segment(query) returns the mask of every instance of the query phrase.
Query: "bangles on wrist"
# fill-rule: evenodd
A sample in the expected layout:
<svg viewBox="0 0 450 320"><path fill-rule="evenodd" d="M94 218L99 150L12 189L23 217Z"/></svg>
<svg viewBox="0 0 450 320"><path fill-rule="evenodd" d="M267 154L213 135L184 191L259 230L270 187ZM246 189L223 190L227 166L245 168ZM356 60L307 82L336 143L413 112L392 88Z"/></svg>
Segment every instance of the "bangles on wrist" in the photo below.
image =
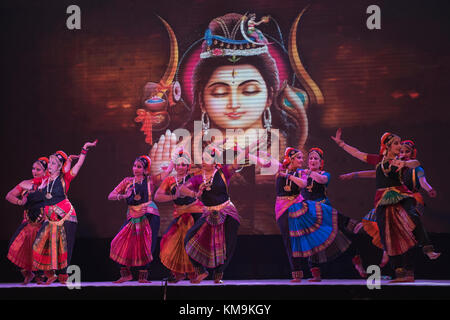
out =
<svg viewBox="0 0 450 320"><path fill-rule="evenodd" d="M81 151L81 155L82 154L86 155L88 151L88 150L83 147Z"/></svg>

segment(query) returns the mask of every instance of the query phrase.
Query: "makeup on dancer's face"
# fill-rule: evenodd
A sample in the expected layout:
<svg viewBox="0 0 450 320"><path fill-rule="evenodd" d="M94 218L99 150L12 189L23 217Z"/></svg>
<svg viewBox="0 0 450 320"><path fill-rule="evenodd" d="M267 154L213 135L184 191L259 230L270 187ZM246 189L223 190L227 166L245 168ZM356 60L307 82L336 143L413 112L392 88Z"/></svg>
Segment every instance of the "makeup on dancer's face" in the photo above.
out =
<svg viewBox="0 0 450 320"><path fill-rule="evenodd" d="M392 142L388 148L388 150L392 152L394 155L398 155L400 153L401 145L401 141L400 137L396 137L398 136L394 137Z"/></svg>
<svg viewBox="0 0 450 320"><path fill-rule="evenodd" d="M133 165L133 174L136 176L140 176L144 174L144 167L141 162L136 160Z"/></svg>
<svg viewBox="0 0 450 320"><path fill-rule="evenodd" d="M61 169L62 165L57 159L54 155L50 156L48 167L48 170L50 174L53 174L57 172Z"/></svg>
<svg viewBox="0 0 450 320"><path fill-rule="evenodd" d="M303 155L301 152L299 153L293 158L293 162L294 166L299 168L300 167L303 165Z"/></svg>
<svg viewBox="0 0 450 320"><path fill-rule="evenodd" d="M39 178L45 175L45 171L42 166L39 162L35 162L32 167L32 174L33 178Z"/></svg>
<svg viewBox="0 0 450 320"><path fill-rule="evenodd" d="M251 65L244 64L242 65L227 65L218 67L213 73L207 83L203 92L203 107L212 121L222 128L246 128L250 127L256 123L260 122L263 113L268 104L268 89L263 77L257 68Z"/></svg>
<svg viewBox="0 0 450 320"><path fill-rule="evenodd" d="M319 155L315 152L313 152L309 155L308 159L308 163L309 169L316 169L320 168L321 159Z"/></svg>
<svg viewBox="0 0 450 320"><path fill-rule="evenodd" d="M183 174L187 172L189 165L187 163L183 162L180 162L175 165L175 170L176 170L178 174Z"/></svg>
<svg viewBox="0 0 450 320"><path fill-rule="evenodd" d="M401 160L409 160L411 158L412 150L410 148L403 146L402 146L400 150L400 152L399 156Z"/></svg>
<svg viewBox="0 0 450 320"><path fill-rule="evenodd" d="M215 164L215 160L212 158L211 157L207 157L206 159L204 158L202 162L202 165L203 169L210 170L212 170L214 168Z"/></svg>

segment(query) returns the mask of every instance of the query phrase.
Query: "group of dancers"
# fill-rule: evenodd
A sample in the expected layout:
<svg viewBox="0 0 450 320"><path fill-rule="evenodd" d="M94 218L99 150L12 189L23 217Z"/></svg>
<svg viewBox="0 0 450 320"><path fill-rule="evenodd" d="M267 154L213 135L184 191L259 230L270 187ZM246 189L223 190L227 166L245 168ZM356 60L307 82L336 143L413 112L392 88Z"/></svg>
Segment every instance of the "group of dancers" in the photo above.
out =
<svg viewBox="0 0 450 320"><path fill-rule="evenodd" d="M421 221L424 205L419 189L424 188L432 198L437 195L426 180L424 171L416 157L417 152L412 141L402 141L396 134L386 133L382 136L379 154L366 154L343 142L339 129L333 139L340 147L351 155L377 168L372 171L354 172L340 176L343 180L359 177L376 178L375 208L359 222L343 215L332 206L327 196L327 188L331 175L324 170L324 151L319 148L310 148L306 157L302 151L295 148L287 148L282 163L268 155L262 156L247 149L243 150L237 145L233 148L237 155L233 164L218 163L224 150L220 145L208 146L204 152L201 166L193 166L189 152L179 148L163 172L155 176L150 175L151 159L146 155L137 157L133 164L133 176L124 178L107 198L112 201L125 201L127 205L126 220L111 243L110 258L119 265L120 277L114 284L134 280L133 270L137 270L139 283L147 283L150 265L154 257L160 225L159 211L156 202L174 202L173 220L160 240L160 261L170 272L170 283L189 278L191 283L199 283L208 277L211 271L214 283L222 283L223 274L234 253L240 221L239 213L230 198L229 187L232 176L243 167L244 160L251 160L258 166L277 166L276 187L275 220L280 230L292 272L292 282L302 282L305 264L309 264L313 282L321 281L320 265L332 261L350 248L352 236L363 228L372 238L374 245L384 250L382 265L390 261L397 275L391 282L414 282L414 254L418 245L430 259L437 259L440 254L435 252ZM28 284L35 278L37 283L48 285L57 280L63 284L67 279L66 267L70 264L77 222L76 213L67 196L70 183L82 166L89 148L96 146L96 142L86 142L79 156L68 156L60 150L48 158L39 158L32 166L33 179L23 181L7 194L6 199L11 203L25 207L24 220L11 240L7 258L20 268L24 278L23 284ZM354 253L352 263L362 277L366 276L358 250L353 248ZM307 158L307 168L302 170L304 159ZM72 166L73 159L79 160Z"/></svg>

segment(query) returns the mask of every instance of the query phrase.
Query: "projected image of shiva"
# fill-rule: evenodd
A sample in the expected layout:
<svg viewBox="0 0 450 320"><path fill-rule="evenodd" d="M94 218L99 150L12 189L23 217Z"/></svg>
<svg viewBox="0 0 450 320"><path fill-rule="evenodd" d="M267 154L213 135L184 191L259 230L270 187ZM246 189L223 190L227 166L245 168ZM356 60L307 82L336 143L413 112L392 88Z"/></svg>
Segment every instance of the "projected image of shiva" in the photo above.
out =
<svg viewBox="0 0 450 320"><path fill-rule="evenodd" d="M301 148L305 144L308 134L308 122L306 110L310 103L320 103L323 99L318 88L309 76L305 79L306 72L297 58L292 60L299 63L291 65L295 74L305 85L306 92L288 85L285 77L281 85L278 63L285 68L285 61L280 57L287 54L294 57L298 57L296 42L291 42L288 50L269 42L262 32L254 27L259 24L264 23L268 25L273 19L267 16L256 24L254 15L249 16L236 13L231 13L215 18L210 22L203 38L200 56L194 68L191 79L192 85L192 105L190 118L185 119L183 126L192 132L194 121L201 121L203 133L213 128L221 130L232 144L236 138L240 147L245 147L246 140L251 142L260 138L254 133L268 131L267 140L271 138L271 133L279 132L279 137L272 137L272 141L279 138L279 150L284 150L287 144ZM166 139L162 145L158 141L157 148L168 151L174 148ZM163 158L170 159L170 153L166 152ZM235 139L229 134L233 130ZM271 52L277 53L273 57ZM296 22L300 19L301 13Z"/></svg>

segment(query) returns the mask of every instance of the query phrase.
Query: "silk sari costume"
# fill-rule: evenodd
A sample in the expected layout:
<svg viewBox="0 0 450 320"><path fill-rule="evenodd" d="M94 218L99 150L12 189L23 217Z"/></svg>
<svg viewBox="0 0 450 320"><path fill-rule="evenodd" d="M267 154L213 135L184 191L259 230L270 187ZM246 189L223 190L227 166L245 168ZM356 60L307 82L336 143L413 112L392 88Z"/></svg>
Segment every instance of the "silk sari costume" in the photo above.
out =
<svg viewBox="0 0 450 320"><path fill-rule="evenodd" d="M172 201L174 204L173 219L163 236L160 243L160 259L163 265L173 273L188 274L192 275L195 271L193 266L185 249L184 242L187 232L201 216L203 212L203 205L198 199L190 197L179 197ZM178 185L175 177L171 176L164 180L160 187L167 194L175 195ZM192 176L188 175L178 184L189 182Z"/></svg>
<svg viewBox="0 0 450 320"><path fill-rule="evenodd" d="M228 265L233 255L236 243L238 230L240 223L240 218L236 208L230 199L228 188L231 178L236 171L231 165L223 165L215 171L209 188L204 189L200 199L204 206L202 216L187 233L185 240L185 246L186 252L195 268L196 274L201 274L205 272L207 268L214 269L214 275L215 279L221 279L224 271ZM193 189L198 190L204 182L202 175L198 175L190 179Z"/></svg>
<svg viewBox="0 0 450 320"><path fill-rule="evenodd" d="M33 265L33 244L36 238L36 236L45 219L44 210L44 192L38 188L41 183L43 178L36 178L32 180L32 189L28 192L27 201L25 205L24 218L21 224L11 239L9 244L9 248L7 258L18 267L26 271L36 271L36 269ZM22 196L26 191L19 184L15 187Z"/></svg>
<svg viewBox="0 0 450 320"><path fill-rule="evenodd" d="M368 154L366 160L367 163L376 166L376 184L377 190L375 196L375 217L379 232L381 244L389 256L392 264L397 273L413 273L414 265L414 249L417 244L429 242L425 231L422 226L419 215L416 209L416 201L412 193L402 182L401 173L396 166L391 165L389 160L384 160L382 155Z"/></svg>
<svg viewBox="0 0 450 320"><path fill-rule="evenodd" d="M157 239L160 223L159 211L156 205L152 200L152 184L149 177L146 175L140 183L136 182L133 177L128 177L122 180L114 190L119 194L125 194L130 187L133 191L126 201L128 206L126 214L126 220L111 243L110 254L110 258L114 261L123 266L130 267L137 267L142 270L148 270L150 263L153 259L153 253L156 247Z"/></svg>
<svg viewBox="0 0 450 320"><path fill-rule="evenodd" d="M290 241L293 257L309 258L310 264L315 264L324 263L332 260L338 256L348 248L351 242L339 229L338 220L338 212L326 203L327 198L320 200L310 192L304 192L302 188L299 195L287 209L289 229ZM307 177L304 170L298 170L296 175L304 179ZM305 199L305 194L307 198L315 199L313 200ZM277 205L281 199L277 198ZM281 184L284 180L279 180Z"/></svg>
<svg viewBox="0 0 450 320"><path fill-rule="evenodd" d="M416 201L415 209L418 216L420 217L423 215L425 207L423 197L420 192L421 188L419 181L419 179L425 175L423 168L419 166L415 168L402 168L401 181L408 190L412 192L412 196ZM376 217L376 210L372 209L362 220L364 229L372 238L372 243L379 248L383 249ZM423 247L424 252L432 251L433 249L432 245L420 219L416 219L415 222L417 223L416 227L423 230L419 232L422 236L417 237L421 241L419 245Z"/></svg>
<svg viewBox="0 0 450 320"><path fill-rule="evenodd" d="M297 202L301 203L304 199L300 194L300 187L294 183L291 183L289 188L284 188L289 184L286 178L279 175L276 178L276 198L275 211L276 221L280 231L289 261L290 266L293 278L302 278L303 259L300 257L294 257L291 244L289 225L289 214L288 210L290 206ZM296 171L287 172L297 177L299 177L300 170L294 170Z"/></svg>
<svg viewBox="0 0 450 320"><path fill-rule="evenodd" d="M322 258L322 261L331 261L349 248L353 234L353 230L357 223L357 221L341 214L341 213L334 209L332 213L337 214L337 222L338 234L334 246L330 246L327 254L327 251L323 252L327 258ZM331 177L330 173L325 171L318 171L319 174L327 176L328 180L327 183L323 184L316 181L310 177L307 178L307 186L301 190L301 194L304 199L324 204L330 207L332 206L326 193ZM320 254L310 259L318 264L320 262L316 260L322 254ZM305 170L302 170L302 174L307 175Z"/></svg>
<svg viewBox="0 0 450 320"><path fill-rule="evenodd" d="M46 271L57 270L59 274L65 274L67 267L70 263L75 240L77 221L77 217L75 209L67 197L70 184L74 177L71 170L66 173L61 173L55 180L46 179L45 186L41 191L45 193L44 200L45 207L44 212L46 219L39 231L33 246L33 267L37 269Z"/></svg>

